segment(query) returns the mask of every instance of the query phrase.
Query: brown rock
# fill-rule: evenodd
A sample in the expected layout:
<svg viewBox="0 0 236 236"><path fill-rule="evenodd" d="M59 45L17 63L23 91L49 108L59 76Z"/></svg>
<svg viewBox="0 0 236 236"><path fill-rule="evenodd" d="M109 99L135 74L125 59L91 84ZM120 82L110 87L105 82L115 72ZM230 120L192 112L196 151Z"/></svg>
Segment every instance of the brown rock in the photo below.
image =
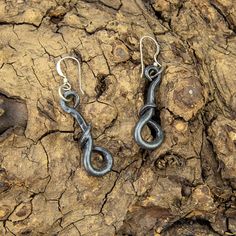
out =
<svg viewBox="0 0 236 236"><path fill-rule="evenodd" d="M209 188L208 187L208 186L201 185L197 187L196 187L192 193L191 198L191 206L192 206L196 209L194 210L201 211L212 212L216 207L214 200L212 196Z"/></svg>
<svg viewBox="0 0 236 236"><path fill-rule="evenodd" d="M222 174L224 179L228 179L234 187L235 185L236 187L235 173L236 169L235 168L235 158L234 158L236 154L235 137L236 133L236 125L234 121L221 116L219 116L219 118L214 121L209 129L209 132L211 137L213 141L213 144L217 154L217 158L221 161L223 162L224 166L225 167L220 170Z"/></svg>
<svg viewBox="0 0 236 236"><path fill-rule="evenodd" d="M32 212L32 207L31 202L25 202L27 203L22 203L16 207L16 208L9 218L10 220L14 222L17 221L21 221L27 218Z"/></svg>
<svg viewBox="0 0 236 236"><path fill-rule="evenodd" d="M168 0L143 1L139 0L99 0L79 1L14 0L0 2L0 70L1 74L0 97L0 235L47 235L89 235L135 235L139 236L154 235L222 235L235 232L235 214L236 164L235 160L236 124L236 99L235 86L236 71L234 67L236 60L235 34L236 10L233 0L190 1ZM112 172L101 178L88 176L82 164L82 150L78 144L81 131L71 116L63 112L59 104L58 87L62 82L55 69L56 62L64 55L76 56L81 62L83 96L79 91L77 64L69 60L63 66L63 70L66 74L74 90L80 93L80 104L78 108L81 113L91 125L95 144L107 148L115 158ZM160 122L165 134L165 139L160 148L152 151L144 151L134 142L133 129L139 117L138 113L144 102L148 84L144 78L140 78L140 63L139 40L144 35L154 36L160 44L160 54L158 58L164 69L161 83L156 92L156 115L153 120ZM145 66L152 64L156 46L150 41L145 41L143 55ZM146 126L142 134L145 139L153 140L153 132Z"/></svg>
<svg viewBox="0 0 236 236"><path fill-rule="evenodd" d="M0 219L3 220L7 219L8 215L12 212L11 211L7 205L1 205L0 210Z"/></svg>

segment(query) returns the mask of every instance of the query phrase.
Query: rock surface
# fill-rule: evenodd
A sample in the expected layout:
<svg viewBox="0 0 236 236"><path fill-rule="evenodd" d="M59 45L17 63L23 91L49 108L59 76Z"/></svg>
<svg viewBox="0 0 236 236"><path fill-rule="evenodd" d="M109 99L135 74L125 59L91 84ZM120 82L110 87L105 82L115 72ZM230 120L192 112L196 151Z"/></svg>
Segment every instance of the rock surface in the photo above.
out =
<svg viewBox="0 0 236 236"><path fill-rule="evenodd" d="M14 0L0 2L0 71L1 75L0 98L0 235L8 236L15 235L20 236L57 235L61 236L94 235L162 235L236 235L236 71L234 67L236 63L236 6L234 0L194 0L190 1L170 0L95 0L81 1ZM70 116L62 111L59 104L58 87L62 82L55 69L56 62L64 55L76 56L82 63L82 84L85 95L81 95L80 111L88 122L92 124L92 133L96 144L106 147L114 156L114 166L112 172L101 178L95 178L87 175L81 163L81 150L78 145L80 130ZM141 150L133 140L133 129L138 119L138 112L143 103L146 84L140 77L140 63L139 40L144 35L155 36L161 47L159 61L165 68L160 87L157 92L157 114L165 133L165 140L161 147L151 152ZM65 70L75 91L79 91L77 65L68 60ZM144 61L146 65L151 64L155 47L148 41L144 47ZM146 128L143 135L150 136L150 132Z"/></svg>

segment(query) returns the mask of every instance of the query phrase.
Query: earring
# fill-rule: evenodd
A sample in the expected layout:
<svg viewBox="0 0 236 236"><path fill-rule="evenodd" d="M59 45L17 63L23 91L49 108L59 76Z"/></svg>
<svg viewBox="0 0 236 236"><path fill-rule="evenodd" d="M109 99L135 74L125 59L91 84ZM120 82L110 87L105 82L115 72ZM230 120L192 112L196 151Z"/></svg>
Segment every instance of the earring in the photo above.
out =
<svg viewBox="0 0 236 236"><path fill-rule="evenodd" d="M81 93L84 94L81 83L81 68L79 60L75 58L70 56L66 56L58 61L56 67L58 73L63 79L63 83L58 90L60 98L60 104L62 108L65 112L70 114L71 116L75 118L80 127L83 132L80 142L83 152L83 163L86 170L90 175L95 176L102 176L108 173L112 168L113 163L113 159L111 153L104 148L98 146L94 146L92 136L90 130L91 130L91 126L87 124L82 115L75 108L78 107L80 99L78 94L74 91L71 90L72 87L67 78L63 73L61 69L61 62L66 59L71 59L77 62L79 71L79 82ZM100 154L103 158L104 163L105 163L104 167L99 169L94 167L92 163L92 152ZM67 104L73 100L74 100L74 106L70 106Z"/></svg>
<svg viewBox="0 0 236 236"><path fill-rule="evenodd" d="M156 106L155 101L155 95L156 87L160 84L161 78L161 74L163 70L161 64L157 61L157 57L159 53L160 49L159 45L156 40L149 36L145 36L140 39L140 45L141 67L141 79L143 76L150 82L147 94L146 101L140 112L140 118L135 127L134 132L134 137L136 142L144 149L151 150L155 149L160 146L163 141L164 137L163 131L159 124L158 124L152 119L155 114L155 110ZM152 40L156 46L156 52L154 55L154 61L153 65L149 65L144 68L143 56L142 43L145 38ZM141 134L142 130L145 125L148 125L155 133L155 137L153 141L149 142L143 139Z"/></svg>

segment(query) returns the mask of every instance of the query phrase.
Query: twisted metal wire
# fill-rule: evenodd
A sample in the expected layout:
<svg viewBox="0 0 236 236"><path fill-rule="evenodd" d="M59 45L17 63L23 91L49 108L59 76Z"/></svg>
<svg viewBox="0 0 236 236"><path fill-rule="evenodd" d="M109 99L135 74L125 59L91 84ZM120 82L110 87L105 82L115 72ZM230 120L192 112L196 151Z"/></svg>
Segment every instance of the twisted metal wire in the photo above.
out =
<svg viewBox="0 0 236 236"><path fill-rule="evenodd" d="M152 150L157 148L160 146L164 139L164 135L162 129L159 124L158 124L152 119L155 114L155 110L156 106L155 101L155 92L157 87L160 83L162 70L160 70L157 66L153 65L148 65L144 70L144 74L146 79L150 80L150 84L148 90L146 101L140 112L140 118L135 127L134 132L134 136L135 140L139 146L140 145L143 149ZM155 136L153 141L149 142L144 140L141 134L143 129L145 125L147 125L155 132Z"/></svg>
<svg viewBox="0 0 236 236"><path fill-rule="evenodd" d="M104 148L98 146L94 146L93 141L93 139L90 130L91 130L91 126L87 124L83 117L82 116L75 108L78 106L79 102L79 98L78 94L74 91L66 91L63 96L67 99L68 98L74 97L75 99L75 106L73 107L68 106L66 101L64 100L66 99L61 98L60 103L61 106L64 111L68 113L75 118L79 125L83 133L81 137L80 142L81 147L83 150L83 163L86 170L90 175L95 176L102 176L106 174L111 171L113 163L113 159L111 153ZM92 163L92 152L95 152L101 155L105 164L102 168L95 168Z"/></svg>

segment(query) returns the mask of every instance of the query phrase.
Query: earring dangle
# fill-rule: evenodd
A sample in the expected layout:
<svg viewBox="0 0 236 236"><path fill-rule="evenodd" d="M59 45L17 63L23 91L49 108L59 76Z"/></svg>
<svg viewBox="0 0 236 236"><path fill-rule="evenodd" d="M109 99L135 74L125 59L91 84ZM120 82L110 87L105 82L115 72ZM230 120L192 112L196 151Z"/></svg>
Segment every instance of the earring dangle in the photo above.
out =
<svg viewBox="0 0 236 236"><path fill-rule="evenodd" d="M155 94L157 86L160 84L161 78L161 74L163 70L161 64L157 61L157 57L159 53L160 49L159 45L155 39L149 36L143 36L140 40L140 45L141 67L141 78L143 77L149 81L149 86L146 98L146 102L140 111L140 116L139 120L136 125L134 131L134 136L136 143L144 149L151 150L158 148L161 144L163 142L164 136L162 129L159 124L158 124L152 119L155 114L156 103L155 102ZM156 52L154 55L154 61L153 65L149 65L144 68L142 43L145 38L151 40L155 43L156 47ZM149 142L144 140L141 134L142 130L146 124L155 132L154 140Z"/></svg>
<svg viewBox="0 0 236 236"><path fill-rule="evenodd" d="M93 143L93 139L91 133L91 126L88 124L86 122L82 115L75 109L78 107L80 100L79 94L72 90L71 91L72 87L67 78L63 73L61 69L61 62L66 59L71 59L77 62L79 71L79 82L81 93L84 94L81 83L81 68L79 60L74 57L66 56L58 61L56 65L57 72L63 79L63 83L58 90L60 98L60 104L63 110L67 113L74 117L83 132L82 136L80 140L80 144L83 151L83 164L86 170L90 175L95 176L102 176L106 174L111 171L113 163L113 159L111 153L102 147L96 146ZM99 154L103 157L104 166L101 168L95 168L92 163L92 152ZM69 103L73 100L74 102L74 106L70 106Z"/></svg>

